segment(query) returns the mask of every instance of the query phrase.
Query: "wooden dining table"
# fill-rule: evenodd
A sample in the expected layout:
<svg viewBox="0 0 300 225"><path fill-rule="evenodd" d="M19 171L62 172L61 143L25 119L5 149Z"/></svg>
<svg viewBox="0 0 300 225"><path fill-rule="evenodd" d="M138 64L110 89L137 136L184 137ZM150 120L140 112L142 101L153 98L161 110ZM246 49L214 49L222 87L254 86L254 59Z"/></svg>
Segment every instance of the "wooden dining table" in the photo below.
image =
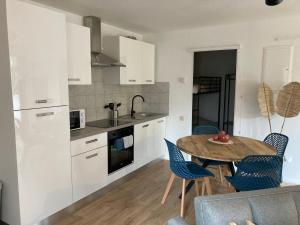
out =
<svg viewBox="0 0 300 225"><path fill-rule="evenodd" d="M252 155L276 155L276 150L270 145L264 142L254 139L246 137L236 136L232 136L230 139L232 143L230 144L219 144L211 142L208 139L212 138L215 135L193 135L181 138L177 140L177 146L184 152L196 158L199 158L205 161L201 164L204 168L210 165L211 161L218 161L228 165L232 175L234 175L235 171L234 167L234 163L240 161L247 156ZM193 182L191 182L187 185L186 192L193 186Z"/></svg>

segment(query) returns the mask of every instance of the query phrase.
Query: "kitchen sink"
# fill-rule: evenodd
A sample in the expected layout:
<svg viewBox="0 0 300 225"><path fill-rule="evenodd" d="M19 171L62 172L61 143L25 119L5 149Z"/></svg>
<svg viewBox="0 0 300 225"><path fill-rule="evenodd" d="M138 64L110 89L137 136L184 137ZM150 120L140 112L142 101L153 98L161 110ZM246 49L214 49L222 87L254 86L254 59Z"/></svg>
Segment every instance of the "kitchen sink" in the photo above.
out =
<svg viewBox="0 0 300 225"><path fill-rule="evenodd" d="M123 118L126 119L141 120L142 120L148 117L156 116L158 114L156 113L138 113L134 114L134 117L132 117L129 115Z"/></svg>

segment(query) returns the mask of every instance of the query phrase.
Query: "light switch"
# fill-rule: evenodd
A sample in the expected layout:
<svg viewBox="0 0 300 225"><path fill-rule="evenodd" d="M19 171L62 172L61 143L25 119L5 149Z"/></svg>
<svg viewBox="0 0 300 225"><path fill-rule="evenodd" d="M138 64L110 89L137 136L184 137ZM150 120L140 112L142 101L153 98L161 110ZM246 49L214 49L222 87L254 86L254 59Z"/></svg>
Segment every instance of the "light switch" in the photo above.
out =
<svg viewBox="0 0 300 225"><path fill-rule="evenodd" d="M180 121L184 121L184 116L180 116L179 119Z"/></svg>

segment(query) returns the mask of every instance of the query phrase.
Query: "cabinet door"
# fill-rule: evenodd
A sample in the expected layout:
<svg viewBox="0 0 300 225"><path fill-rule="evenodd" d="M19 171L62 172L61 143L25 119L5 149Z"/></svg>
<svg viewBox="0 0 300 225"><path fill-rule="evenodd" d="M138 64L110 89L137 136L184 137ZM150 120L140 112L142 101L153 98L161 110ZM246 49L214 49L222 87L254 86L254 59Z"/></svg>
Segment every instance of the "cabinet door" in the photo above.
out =
<svg viewBox="0 0 300 225"><path fill-rule="evenodd" d="M68 23L67 26L67 34L68 56L68 75L69 85L90 85L92 81L91 80L91 58L90 35L90 28L74 24Z"/></svg>
<svg viewBox="0 0 300 225"><path fill-rule="evenodd" d="M14 111L15 123L17 157L19 194L22 225L36 224L39 221L64 208L71 204L72 200L71 169L70 142L69 119L69 109L66 107L58 107L18 111Z"/></svg>
<svg viewBox="0 0 300 225"><path fill-rule="evenodd" d="M163 156L165 153L166 155L166 144L164 140L164 139L166 135L166 118L162 118L154 121L154 136L155 150L153 155L154 159L156 159Z"/></svg>
<svg viewBox="0 0 300 225"><path fill-rule="evenodd" d="M141 167L142 166L146 163L147 159L147 153L146 155L147 149L146 143L147 133L147 123L143 123L141 124L135 125L134 130L134 163L137 168Z"/></svg>
<svg viewBox="0 0 300 225"><path fill-rule="evenodd" d="M23 1L10 0L5 2L7 3L7 14L8 32L12 86L14 110L46 107L53 106L68 105L67 57L66 34L66 19L63 14L40 7Z"/></svg>
<svg viewBox="0 0 300 225"><path fill-rule="evenodd" d="M141 49L140 45L138 41L123 37L119 37L119 44L120 62L126 65L126 67L121 67L120 70L120 84L141 84L142 82L141 75Z"/></svg>
<svg viewBox="0 0 300 225"><path fill-rule="evenodd" d="M73 193L73 200L74 202L89 195L90 194L98 190L105 185L107 178L108 173L107 172L107 146L106 146L72 157L72 171Z"/></svg>
<svg viewBox="0 0 300 225"><path fill-rule="evenodd" d="M142 83L145 84L154 84L155 82L155 46L151 44L143 42L141 42L141 56L142 74L141 72L142 79Z"/></svg>

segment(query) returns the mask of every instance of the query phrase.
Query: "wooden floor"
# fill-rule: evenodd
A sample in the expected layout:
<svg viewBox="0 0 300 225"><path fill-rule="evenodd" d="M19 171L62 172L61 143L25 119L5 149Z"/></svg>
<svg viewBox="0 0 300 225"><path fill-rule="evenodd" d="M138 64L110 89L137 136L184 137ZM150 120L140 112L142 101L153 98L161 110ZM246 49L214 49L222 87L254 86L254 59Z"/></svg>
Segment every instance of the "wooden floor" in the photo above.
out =
<svg viewBox="0 0 300 225"><path fill-rule="evenodd" d="M167 161L158 161L137 171L134 176L118 185L113 187L107 192L101 195L94 200L80 207L73 212L65 213L58 221L49 223L57 225L158 225L165 224L171 218L180 215L180 200L177 198L181 188L181 180L176 180L168 198L164 206L160 205L161 199L170 175L169 166ZM191 225L195 224L194 217L194 212L193 199L195 195L194 187L186 196L186 214L185 218ZM213 193L227 193L226 185L221 185L217 179L211 179Z"/></svg>

